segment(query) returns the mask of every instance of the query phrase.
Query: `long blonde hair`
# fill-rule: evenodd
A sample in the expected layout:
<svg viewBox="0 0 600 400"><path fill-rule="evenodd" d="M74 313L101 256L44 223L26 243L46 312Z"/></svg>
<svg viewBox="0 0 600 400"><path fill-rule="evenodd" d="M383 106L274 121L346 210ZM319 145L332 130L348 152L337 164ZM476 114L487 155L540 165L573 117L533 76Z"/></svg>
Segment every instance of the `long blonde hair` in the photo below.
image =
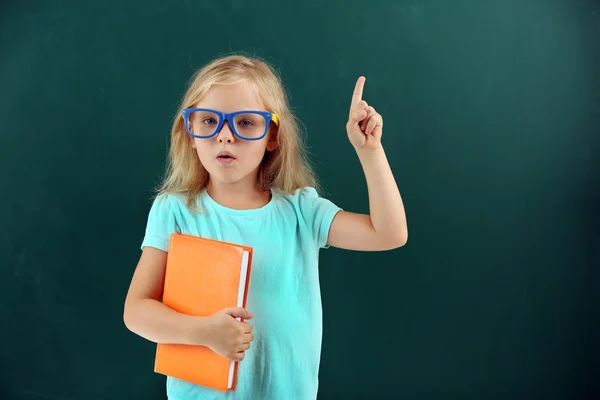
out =
<svg viewBox="0 0 600 400"><path fill-rule="evenodd" d="M275 190L285 193L290 193L299 188L310 186L317 188L317 179L308 159L297 119L291 112L287 96L279 75L271 65L262 59L238 54L233 54L214 59L193 74L173 121L169 153L165 176L159 187L157 196L169 193L184 193L187 197L187 206L193 209L198 196L209 182L209 174L199 160L197 154L190 144L190 140L185 128L181 112L184 108L192 107L206 95L213 84L235 84L245 80L254 84L266 109L277 114L279 118L279 126L276 131L278 146L274 151L267 152L260 165L258 176L258 185L265 190Z"/></svg>

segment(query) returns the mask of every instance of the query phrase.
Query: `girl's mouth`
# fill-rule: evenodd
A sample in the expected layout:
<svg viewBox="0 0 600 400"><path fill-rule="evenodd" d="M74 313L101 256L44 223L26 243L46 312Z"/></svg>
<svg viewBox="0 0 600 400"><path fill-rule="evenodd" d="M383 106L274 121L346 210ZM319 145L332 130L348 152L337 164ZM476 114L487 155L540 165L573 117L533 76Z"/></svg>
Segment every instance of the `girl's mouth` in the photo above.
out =
<svg viewBox="0 0 600 400"><path fill-rule="evenodd" d="M227 164L228 164L232 163L235 159L235 158L231 153L227 152L220 152L217 156L217 160L222 163Z"/></svg>

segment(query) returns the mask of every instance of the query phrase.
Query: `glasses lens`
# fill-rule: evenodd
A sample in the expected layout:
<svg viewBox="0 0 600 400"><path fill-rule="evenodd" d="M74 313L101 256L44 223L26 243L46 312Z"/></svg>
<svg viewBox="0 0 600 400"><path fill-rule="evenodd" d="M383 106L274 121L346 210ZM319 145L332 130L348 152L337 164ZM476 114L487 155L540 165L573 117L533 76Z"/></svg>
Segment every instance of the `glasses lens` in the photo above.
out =
<svg viewBox="0 0 600 400"><path fill-rule="evenodd" d="M234 123L235 129L239 136L250 139L260 138L264 133L266 124L265 117L259 114L251 113L244 113L242 114L237 114L234 118Z"/></svg>
<svg viewBox="0 0 600 400"><path fill-rule="evenodd" d="M189 118L188 127L190 131L193 135L200 136L209 136L213 134L217 128L219 123L219 116L213 112L205 111L194 111L189 114Z"/></svg>

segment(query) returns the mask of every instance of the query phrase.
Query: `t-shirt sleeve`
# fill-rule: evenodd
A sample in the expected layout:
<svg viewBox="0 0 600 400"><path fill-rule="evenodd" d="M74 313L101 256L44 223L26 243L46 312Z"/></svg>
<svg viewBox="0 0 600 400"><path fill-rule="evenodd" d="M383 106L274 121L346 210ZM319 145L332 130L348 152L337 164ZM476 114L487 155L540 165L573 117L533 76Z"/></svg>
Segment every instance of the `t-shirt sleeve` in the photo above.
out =
<svg viewBox="0 0 600 400"><path fill-rule="evenodd" d="M141 247L142 249L146 246L153 247L164 251L168 251L168 247L171 234L178 231L173 204L173 200L172 196L166 195L159 195L154 201L149 212L144 236Z"/></svg>
<svg viewBox="0 0 600 400"><path fill-rule="evenodd" d="M305 187L299 191L299 207L304 219L309 226L320 248L327 248L327 242L331 225L334 217L342 209L326 198L320 197L315 189L311 187Z"/></svg>

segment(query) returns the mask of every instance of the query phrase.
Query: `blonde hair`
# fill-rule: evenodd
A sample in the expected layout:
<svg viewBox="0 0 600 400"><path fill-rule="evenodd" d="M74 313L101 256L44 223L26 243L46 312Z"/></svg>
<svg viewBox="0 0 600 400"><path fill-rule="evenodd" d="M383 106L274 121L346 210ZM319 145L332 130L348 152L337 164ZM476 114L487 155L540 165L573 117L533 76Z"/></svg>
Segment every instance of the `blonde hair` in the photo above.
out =
<svg viewBox="0 0 600 400"><path fill-rule="evenodd" d="M174 119L171 131L170 148L165 176L159 187L157 196L169 193L183 193L187 195L187 206L193 209L198 196L209 183L209 174L201 163L195 150L191 147L189 136L186 132L181 112L185 108L192 107L206 95L213 84L234 84L247 80L256 86L259 96L267 110L277 114L279 118L279 125L275 132L278 145L276 149L266 153L259 167L258 184L263 189L291 193L297 189L307 186L318 187L317 179L308 159L297 120L290 108L285 90L278 74L272 66L262 59L238 54L234 54L214 59L193 74Z"/></svg>

